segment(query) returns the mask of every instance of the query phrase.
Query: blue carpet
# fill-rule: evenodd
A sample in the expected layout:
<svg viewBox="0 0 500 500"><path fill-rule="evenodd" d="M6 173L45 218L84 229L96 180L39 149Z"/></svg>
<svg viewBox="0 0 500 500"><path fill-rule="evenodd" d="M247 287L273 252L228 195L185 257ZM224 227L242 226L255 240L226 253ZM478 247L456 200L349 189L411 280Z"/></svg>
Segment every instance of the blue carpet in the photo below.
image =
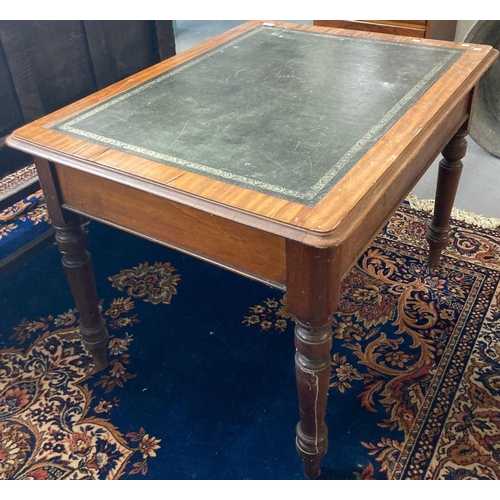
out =
<svg viewBox="0 0 500 500"><path fill-rule="evenodd" d="M16 203L12 206L0 212L0 261L4 259L50 229L51 226L49 222L41 191L38 191Z"/></svg>
<svg viewBox="0 0 500 500"><path fill-rule="evenodd" d="M0 479L304 479L300 460L294 448L294 435L298 414L294 374L293 322L285 310L283 293L208 264L92 221L87 238L94 262L97 287L110 335L110 366L104 371L93 375L91 361L76 335L78 319L56 247L47 248L2 279L0 329ZM493 334L499 278L498 233L458 225L440 275L429 275L425 265L425 237L426 216L403 206L346 280L340 313L334 316L335 333L328 412L330 451L324 459L321 479L372 479L482 477L500 475L498 447L482 438L480 459L460 462L457 443L445 438L451 430L463 446L471 434L461 427L454 397L464 386L475 348ZM500 436L500 405L490 393L489 410L490 435ZM494 355L487 353L478 358L495 373ZM482 258L488 243L493 250L488 258ZM479 389L486 394L490 389L485 381Z"/></svg>

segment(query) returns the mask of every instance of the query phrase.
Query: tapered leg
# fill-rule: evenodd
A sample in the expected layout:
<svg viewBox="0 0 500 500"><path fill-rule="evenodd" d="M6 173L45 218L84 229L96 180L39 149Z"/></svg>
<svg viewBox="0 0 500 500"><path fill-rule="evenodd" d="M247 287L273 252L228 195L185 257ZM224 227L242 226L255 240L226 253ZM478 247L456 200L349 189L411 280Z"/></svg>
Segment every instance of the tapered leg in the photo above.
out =
<svg viewBox="0 0 500 500"><path fill-rule="evenodd" d="M444 158L439 162L439 168L434 211L434 215L432 221L429 225L427 240L429 244L428 266L432 271L436 270L439 264L441 253L448 244L451 229L449 222L463 166L461 159L465 156L467 147L467 142L465 138L468 132L464 129L460 129L444 149L442 154Z"/></svg>
<svg viewBox="0 0 500 500"><path fill-rule="evenodd" d="M98 302L90 254L86 248L86 240L81 216L63 209L60 196L55 168L54 164L42 158L35 158L35 161L49 216L56 231L56 240L60 251L63 255L62 261L76 305L80 314L80 330L83 342L90 352L93 358L96 370L103 370L107 365L106 349L108 341L108 335L104 320L99 312Z"/></svg>
<svg viewBox="0 0 500 500"><path fill-rule="evenodd" d="M308 247L296 242L287 241L287 309L296 316L295 339L296 354L295 363L300 419L296 429L296 448L303 461L304 472L307 477L313 479L320 475L320 463L328 448L328 431L325 419L330 373L330 352L332 345L331 315L338 306L340 285L340 279L335 270L335 249L319 249Z"/></svg>
<svg viewBox="0 0 500 500"><path fill-rule="evenodd" d="M107 365L107 358L106 349L108 341L108 334L104 319L100 315L90 254L86 248L86 240L81 218L78 214L67 213L65 226L56 226L56 241L60 251L63 255L62 261L76 305L80 314L80 329L82 340L91 353L94 361L96 370L103 370Z"/></svg>
<svg viewBox="0 0 500 500"><path fill-rule="evenodd" d="M306 476L313 479L320 475L320 460L326 453L328 445L328 430L324 420L326 409L330 370L330 352L332 345L332 331L330 318L326 319L324 324L312 325L296 317L295 338L296 355L295 359L296 375L299 404L300 420L296 429L296 445L298 452L302 457Z"/></svg>

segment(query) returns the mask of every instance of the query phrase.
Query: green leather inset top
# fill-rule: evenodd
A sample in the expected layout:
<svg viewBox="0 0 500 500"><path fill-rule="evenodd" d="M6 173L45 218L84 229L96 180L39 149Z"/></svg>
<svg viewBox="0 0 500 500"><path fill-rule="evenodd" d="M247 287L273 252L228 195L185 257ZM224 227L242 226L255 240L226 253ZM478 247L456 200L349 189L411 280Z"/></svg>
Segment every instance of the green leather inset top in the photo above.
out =
<svg viewBox="0 0 500 500"><path fill-rule="evenodd" d="M186 170L307 205L315 205L356 162L462 54L462 50L439 48L260 26L158 77L110 99L54 127L58 131Z"/></svg>

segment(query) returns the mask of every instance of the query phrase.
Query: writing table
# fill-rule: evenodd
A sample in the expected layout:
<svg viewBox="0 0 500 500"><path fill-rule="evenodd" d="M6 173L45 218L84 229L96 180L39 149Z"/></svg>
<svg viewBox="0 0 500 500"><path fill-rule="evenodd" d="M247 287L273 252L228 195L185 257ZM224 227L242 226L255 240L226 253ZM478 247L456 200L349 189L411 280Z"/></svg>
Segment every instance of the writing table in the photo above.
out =
<svg viewBox="0 0 500 500"><path fill-rule="evenodd" d="M82 339L93 355L97 370L106 367L107 330L99 311L90 257L85 244L82 215L158 242L287 291L287 309L295 316L296 371L300 416L295 442L308 478L319 476L321 458L327 451L327 430L324 419L329 381L332 340L331 316L338 306L341 281L439 153L443 151L438 180L435 214L429 229L429 267L435 269L449 236L449 218L460 175L477 82L499 54L490 47L289 24L249 22L19 129L8 140L8 145L33 154L67 276L80 314Z"/></svg>

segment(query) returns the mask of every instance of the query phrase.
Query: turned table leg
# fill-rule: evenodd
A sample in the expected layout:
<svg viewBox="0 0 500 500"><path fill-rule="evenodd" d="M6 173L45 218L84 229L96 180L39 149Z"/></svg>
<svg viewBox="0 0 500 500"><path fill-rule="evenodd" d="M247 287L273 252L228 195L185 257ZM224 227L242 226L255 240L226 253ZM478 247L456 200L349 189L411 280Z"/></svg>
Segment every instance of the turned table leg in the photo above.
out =
<svg viewBox="0 0 500 500"><path fill-rule="evenodd" d="M101 370L107 367L107 356L106 349L108 342L108 334L104 320L100 314L90 254L87 250L85 234L82 224L83 220L79 215L68 213L66 217L67 223L63 226L53 225L56 229L56 241L60 251L63 255L62 262L77 307L80 314L80 330L83 343L89 350L93 358L96 370Z"/></svg>
<svg viewBox="0 0 500 500"><path fill-rule="evenodd" d="M296 428L296 445L298 453L302 456L305 475L313 479L320 475L320 460L326 454L328 445L328 430L324 420L326 409L330 370L330 352L332 344L331 320L322 325L314 325L297 318L295 332L295 343L296 351L295 362L300 418Z"/></svg>
<svg viewBox="0 0 500 500"><path fill-rule="evenodd" d="M89 350L93 358L96 370L101 370L107 367L107 358L106 349L108 341L108 334L104 320L100 314L90 254L87 250L85 234L82 224L83 220L81 216L63 209L59 192L56 172L53 164L44 159L35 157L35 161L49 216L56 231L56 240L59 249L63 256L62 261L76 305L80 314L80 331L84 344Z"/></svg>
<svg viewBox="0 0 500 500"><path fill-rule="evenodd" d="M427 237L429 248L428 265L431 271L435 271L439 264L441 253L448 244L451 229L449 222L463 166L461 159L466 155L467 143L465 136L469 133L465 128L461 128L454 136L442 152L443 158L439 164L438 178L433 219L429 226Z"/></svg>
<svg viewBox="0 0 500 500"><path fill-rule="evenodd" d="M319 477L321 458L326 454L328 445L328 430L324 420L325 416L330 374L332 338L331 317L339 302L340 278L335 274L334 249L319 249L308 247L296 242L287 241L287 309L296 316L295 341L296 352L295 361L300 420L296 429L296 448L303 461L304 472L307 477L313 479Z"/></svg>

